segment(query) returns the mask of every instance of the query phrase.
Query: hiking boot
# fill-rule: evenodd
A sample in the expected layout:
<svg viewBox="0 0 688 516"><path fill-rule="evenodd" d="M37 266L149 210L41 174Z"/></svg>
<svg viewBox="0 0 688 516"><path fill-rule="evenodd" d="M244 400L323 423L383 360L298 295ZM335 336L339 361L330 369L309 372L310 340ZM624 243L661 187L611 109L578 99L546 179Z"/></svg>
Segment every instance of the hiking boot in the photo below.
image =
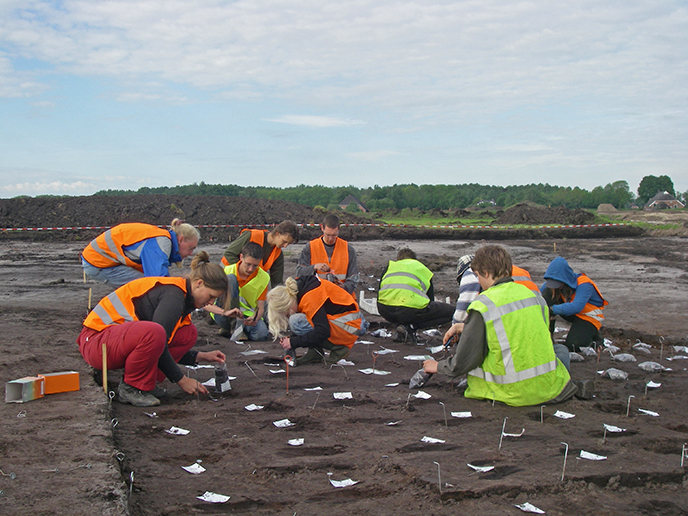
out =
<svg viewBox="0 0 688 516"><path fill-rule="evenodd" d="M231 338L233 333L232 330L227 329L225 328L221 328L218 332L219 336L221 336L227 338Z"/></svg>
<svg viewBox="0 0 688 516"><path fill-rule="evenodd" d="M296 359L296 365L303 365L322 362L323 358L322 350L318 350L317 348L308 348L306 354Z"/></svg>
<svg viewBox="0 0 688 516"><path fill-rule="evenodd" d="M414 330L408 325L398 325L393 335L393 342L403 342L410 345L416 345L417 341Z"/></svg>
<svg viewBox="0 0 688 516"><path fill-rule="evenodd" d="M572 382L578 387L578 391L575 395L578 399L589 400L594 397L594 382L591 380L580 380Z"/></svg>
<svg viewBox="0 0 688 516"><path fill-rule="evenodd" d="M334 364L347 357L350 353L351 349L346 346L340 345L336 345L330 352L326 360L326 364Z"/></svg>
<svg viewBox="0 0 688 516"><path fill-rule="evenodd" d="M122 381L119 383L118 390L118 395L120 403L128 403L138 407L148 407L160 405L160 400L150 392L140 390Z"/></svg>
<svg viewBox="0 0 688 516"><path fill-rule="evenodd" d="M164 388L156 385L156 387L151 391L146 391L153 395L154 397L158 398L162 398L167 396L168 394L167 389Z"/></svg>

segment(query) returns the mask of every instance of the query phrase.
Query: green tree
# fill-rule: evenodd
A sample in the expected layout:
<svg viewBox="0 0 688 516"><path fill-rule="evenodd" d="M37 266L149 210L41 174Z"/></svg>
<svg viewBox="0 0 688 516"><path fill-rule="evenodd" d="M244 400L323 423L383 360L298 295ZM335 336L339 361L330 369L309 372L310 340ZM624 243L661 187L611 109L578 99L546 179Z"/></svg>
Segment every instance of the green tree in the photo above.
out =
<svg viewBox="0 0 688 516"><path fill-rule="evenodd" d="M638 202L642 204L647 203L649 199L653 197L658 193L665 191L675 197L675 192L673 182L668 176L664 175L660 176L649 175L642 178L638 188Z"/></svg>

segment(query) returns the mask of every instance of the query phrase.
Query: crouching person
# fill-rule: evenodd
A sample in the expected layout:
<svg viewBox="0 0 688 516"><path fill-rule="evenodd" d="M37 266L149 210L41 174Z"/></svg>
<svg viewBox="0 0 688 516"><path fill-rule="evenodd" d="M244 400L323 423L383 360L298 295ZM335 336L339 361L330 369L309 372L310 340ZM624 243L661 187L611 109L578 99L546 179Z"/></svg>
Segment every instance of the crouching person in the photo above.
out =
<svg viewBox="0 0 688 516"><path fill-rule="evenodd" d="M262 246L254 242L248 242L242 249L238 262L224 268L229 284L229 296L224 295L217 300L216 304L206 306L205 310L210 312L212 319L220 326L219 335L238 341L244 340L257 341L267 340L268 335L268 327L263 319L265 311L265 305L270 279L270 275L260 267L263 254Z"/></svg>
<svg viewBox="0 0 688 516"><path fill-rule="evenodd" d="M189 394L209 392L201 383L183 374L177 363L193 365L198 361L224 363L225 355L218 350L205 352L191 350L197 340L197 328L191 323L190 312L212 302L227 290L227 278L221 266L209 263L207 252L200 252L191 263L192 272L189 278L146 277L129 282L101 300L85 319L82 330L77 340L82 355L88 364L99 370L103 364L103 342L106 348L108 369L124 369L123 381L118 386L119 401L144 407L160 405L159 398L167 394L165 389L156 386L156 382L160 382L167 378Z"/></svg>
<svg viewBox="0 0 688 516"><path fill-rule="evenodd" d="M428 360L423 363L425 373L441 373L453 377L467 373L467 388L464 395L469 398L495 400L513 406L529 406L547 402L556 403L571 398L578 390L570 378L567 368L558 356L568 361L568 349L559 344L556 355L548 327L549 310L544 300L525 286L515 283L511 277L512 265L509 253L502 246L488 245L479 249L472 261L472 268L478 277L483 292L469 306L466 322L454 324L444 336L445 344L454 334L461 334L454 356L441 361Z"/></svg>
<svg viewBox="0 0 688 516"><path fill-rule="evenodd" d="M271 290L268 295L268 319L270 331L288 355L300 365L319 362L336 363L348 355L356 340L361 327L361 313L355 300L348 292L328 281L322 281L316 275L296 278L288 278L285 283ZM305 355L296 359L295 350L300 347L309 348ZM287 328L291 329L292 336L286 336ZM329 350L329 356L324 358L324 350Z"/></svg>

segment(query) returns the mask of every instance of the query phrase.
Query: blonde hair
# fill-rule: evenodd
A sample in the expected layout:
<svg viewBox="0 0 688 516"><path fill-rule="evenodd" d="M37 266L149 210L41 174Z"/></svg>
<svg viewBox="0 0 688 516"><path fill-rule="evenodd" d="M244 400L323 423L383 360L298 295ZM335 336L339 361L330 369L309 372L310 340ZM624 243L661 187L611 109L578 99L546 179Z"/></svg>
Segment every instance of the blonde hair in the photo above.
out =
<svg viewBox="0 0 688 516"><path fill-rule="evenodd" d="M227 292L228 288L228 280L223 268L218 263L210 263L209 254L205 251L201 251L195 255L191 263L192 272L189 278L191 282L201 279L206 287L212 290Z"/></svg>
<svg viewBox="0 0 688 516"><path fill-rule="evenodd" d="M269 329L273 336L273 340L284 337L289 326L289 312L293 305L297 300L298 287L296 280L292 277L286 279L284 285L277 286L270 291L267 296L268 314Z"/></svg>
<svg viewBox="0 0 688 516"><path fill-rule="evenodd" d="M182 237L186 240L200 240L200 233L195 227L190 224L184 222L180 219L174 218L170 224L169 229L175 232L178 238Z"/></svg>

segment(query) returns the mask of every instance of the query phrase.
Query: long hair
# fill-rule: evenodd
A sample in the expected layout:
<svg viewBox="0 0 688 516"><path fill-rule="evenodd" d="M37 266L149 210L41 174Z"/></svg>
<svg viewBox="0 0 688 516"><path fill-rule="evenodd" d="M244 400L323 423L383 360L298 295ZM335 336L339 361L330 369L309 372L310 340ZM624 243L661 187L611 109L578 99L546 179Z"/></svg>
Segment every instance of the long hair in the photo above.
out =
<svg viewBox="0 0 688 516"><path fill-rule="evenodd" d="M278 285L269 292L267 297L269 329L273 336L273 340L284 337L289 326L289 311L297 299L298 288L296 280L292 277L286 278L285 285Z"/></svg>

